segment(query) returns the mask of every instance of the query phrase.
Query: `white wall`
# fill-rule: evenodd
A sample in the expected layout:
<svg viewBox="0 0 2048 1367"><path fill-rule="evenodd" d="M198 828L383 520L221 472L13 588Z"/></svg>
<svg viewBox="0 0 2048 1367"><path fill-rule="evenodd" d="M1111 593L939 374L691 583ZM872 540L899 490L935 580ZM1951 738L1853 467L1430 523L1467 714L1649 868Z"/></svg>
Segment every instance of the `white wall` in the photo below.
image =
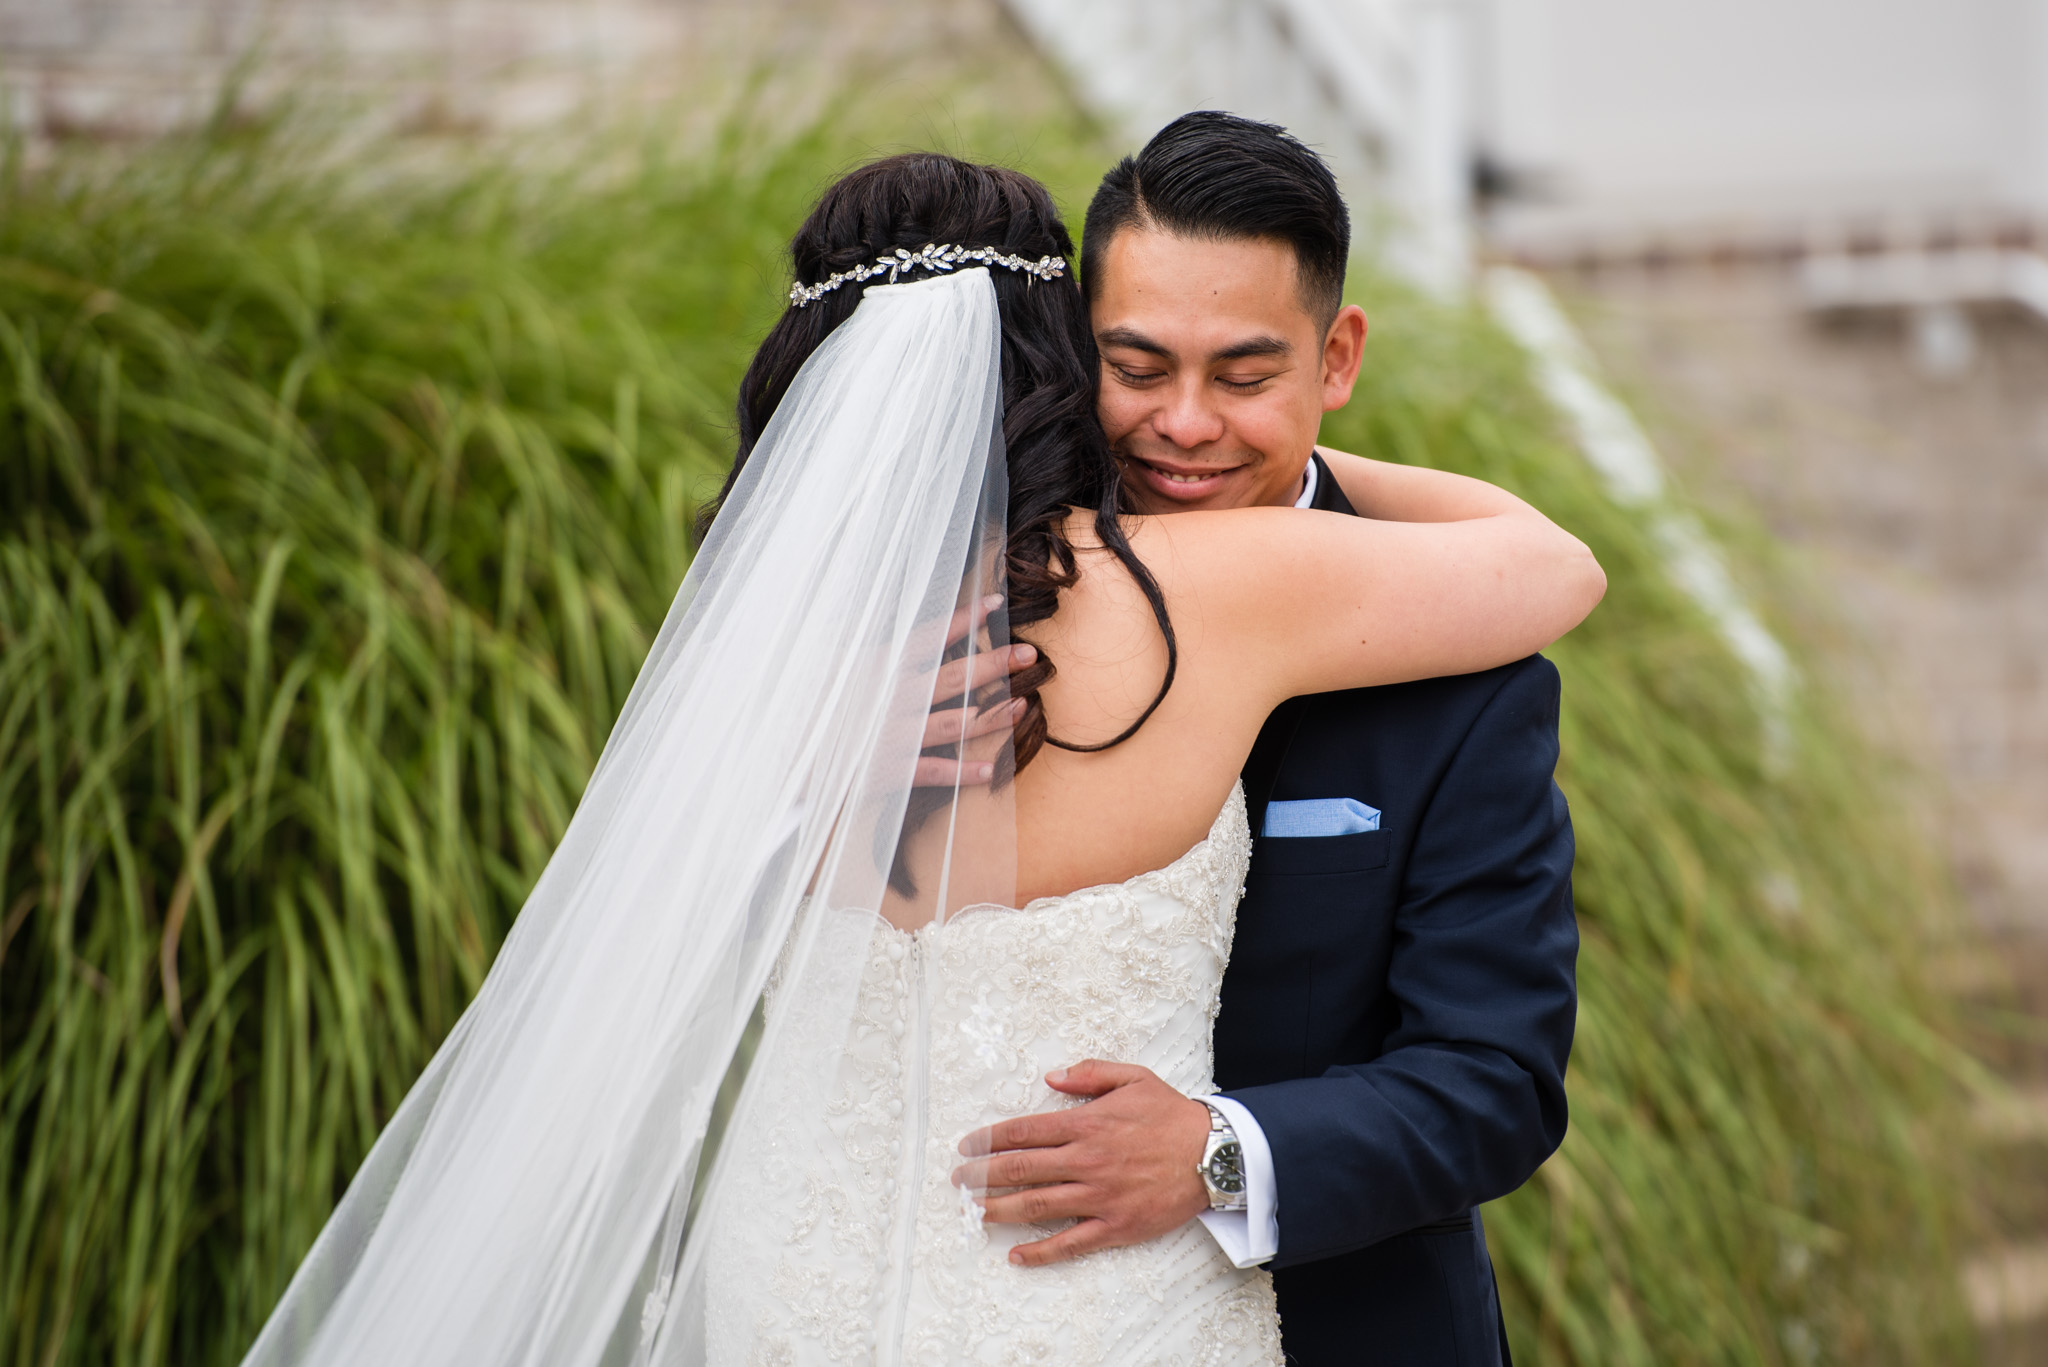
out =
<svg viewBox="0 0 2048 1367"><path fill-rule="evenodd" d="M1735 228L2048 208L2048 0L1484 0L1477 116L1486 145L1506 163L1547 179L1556 203L1515 207L1499 223L1509 239L1616 231L1631 225L1720 225Z"/></svg>

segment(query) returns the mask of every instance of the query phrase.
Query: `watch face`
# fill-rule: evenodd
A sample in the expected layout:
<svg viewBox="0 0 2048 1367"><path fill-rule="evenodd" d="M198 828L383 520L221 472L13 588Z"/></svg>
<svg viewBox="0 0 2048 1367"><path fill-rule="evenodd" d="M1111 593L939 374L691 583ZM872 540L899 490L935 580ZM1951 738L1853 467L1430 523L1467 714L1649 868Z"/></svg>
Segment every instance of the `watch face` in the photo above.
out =
<svg viewBox="0 0 2048 1367"><path fill-rule="evenodd" d="M1207 1170L1210 1183L1219 1191L1234 1196L1243 1193L1245 1186L1241 1146L1236 1141L1227 1141L1217 1147L1208 1159Z"/></svg>

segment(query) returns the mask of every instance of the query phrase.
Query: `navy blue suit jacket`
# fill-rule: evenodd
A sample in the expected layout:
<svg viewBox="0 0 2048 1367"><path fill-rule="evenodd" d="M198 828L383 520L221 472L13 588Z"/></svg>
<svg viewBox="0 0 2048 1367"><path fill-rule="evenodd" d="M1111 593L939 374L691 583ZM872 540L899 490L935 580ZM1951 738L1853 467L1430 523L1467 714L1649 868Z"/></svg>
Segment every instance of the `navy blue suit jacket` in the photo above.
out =
<svg viewBox="0 0 2048 1367"><path fill-rule="evenodd" d="M1349 796L1381 811L1378 831L1322 838L1256 839L1214 1032L1217 1085L1255 1115L1272 1149L1278 1190L1279 1252L1273 1262L1287 1356L1300 1367L1372 1362L1390 1367L1492 1367L1507 1360L1492 1271L1474 1206L1519 1187L1559 1145L1566 1129L1565 1070L1575 1022L1577 935L1569 886L1574 846L1565 800L1554 784L1559 687L1556 669L1539 656L1483 673L1293 699L1270 718L1245 769L1255 833L1267 801ZM1352 512L1325 468L1315 506Z"/></svg>

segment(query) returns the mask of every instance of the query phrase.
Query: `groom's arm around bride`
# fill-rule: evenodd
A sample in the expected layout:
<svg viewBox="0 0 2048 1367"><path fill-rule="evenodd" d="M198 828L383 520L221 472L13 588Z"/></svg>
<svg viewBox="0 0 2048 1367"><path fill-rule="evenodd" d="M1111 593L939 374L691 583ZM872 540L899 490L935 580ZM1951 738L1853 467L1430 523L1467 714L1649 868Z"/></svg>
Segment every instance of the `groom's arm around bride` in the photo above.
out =
<svg viewBox="0 0 2048 1367"><path fill-rule="evenodd" d="M1214 1034L1218 1106L1189 1100L1135 1064L1087 1060L1052 1082L1089 1105L995 1127L989 1184L1026 1188L988 1201L991 1221L1080 1220L1065 1232L1017 1250L1024 1262L1047 1262L1154 1237L1202 1214L1234 1260L1273 1267L1287 1357L1294 1363L1496 1364L1507 1359L1490 1264L1474 1207L1517 1188L1563 1140L1566 1118L1563 1078L1575 1016L1571 826L1555 783L1558 676L1535 657L1480 674L1292 699L1270 718L1243 773L1255 842ZM1082 267L1103 364L1100 413L1140 509L1154 513L1290 504L1368 516L1401 469L1313 449L1321 414L1347 402L1361 361L1365 316L1338 305L1349 234L1344 208L1321 161L1277 130L1218 114L1179 119L1107 176L1088 213ZM1223 1124L1236 1131L1249 1181L1243 1211L1216 1215L1197 1166Z"/></svg>

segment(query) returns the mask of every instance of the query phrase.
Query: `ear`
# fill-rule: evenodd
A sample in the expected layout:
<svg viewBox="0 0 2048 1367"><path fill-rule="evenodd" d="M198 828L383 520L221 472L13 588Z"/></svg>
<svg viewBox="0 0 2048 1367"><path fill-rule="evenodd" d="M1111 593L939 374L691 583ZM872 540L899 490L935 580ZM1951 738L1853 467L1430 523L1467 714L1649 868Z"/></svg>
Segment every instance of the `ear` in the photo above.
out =
<svg viewBox="0 0 2048 1367"><path fill-rule="evenodd" d="M1349 402L1362 361L1364 343L1368 328L1366 315L1360 307L1348 304L1341 309L1326 332L1322 357L1323 411L1328 412L1342 408Z"/></svg>

